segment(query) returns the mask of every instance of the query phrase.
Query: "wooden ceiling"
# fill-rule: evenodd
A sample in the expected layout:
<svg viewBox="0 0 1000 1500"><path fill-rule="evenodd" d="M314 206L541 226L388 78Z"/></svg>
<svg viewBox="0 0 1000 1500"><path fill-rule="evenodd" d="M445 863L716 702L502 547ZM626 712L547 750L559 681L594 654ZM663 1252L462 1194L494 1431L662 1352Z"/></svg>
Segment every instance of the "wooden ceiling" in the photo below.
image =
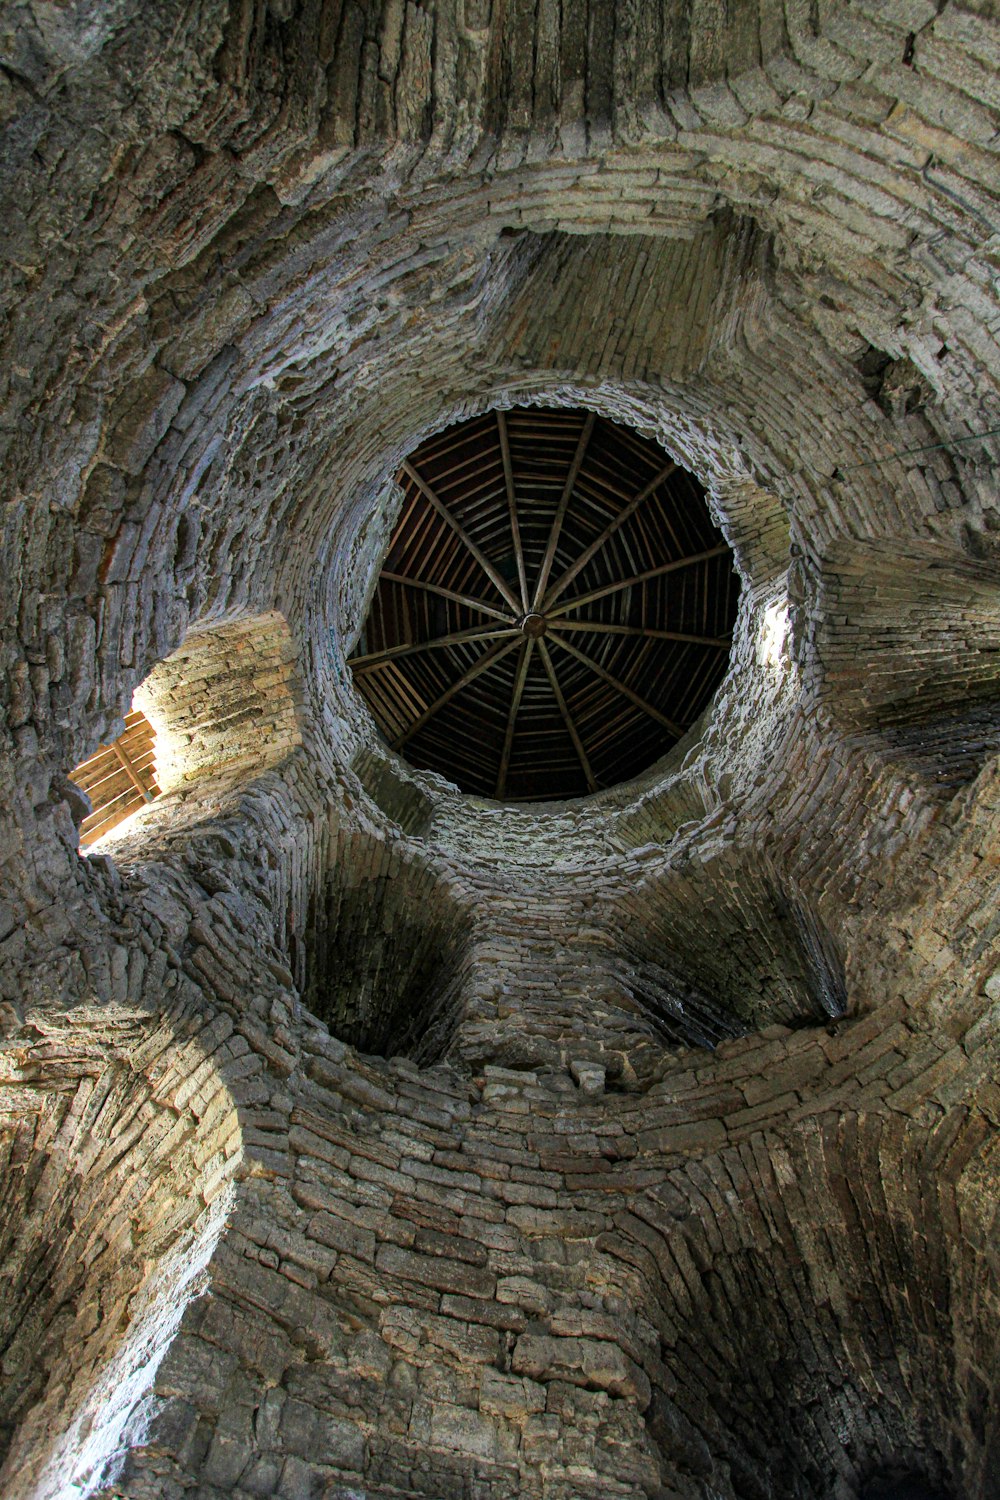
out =
<svg viewBox="0 0 1000 1500"><path fill-rule="evenodd" d="M352 665L355 681L387 742L415 766L439 772L468 793L514 801L558 800L580 796L634 777L666 752L697 719L726 671L739 591L730 550L711 520L700 484L660 449L631 430L584 411L527 407L485 415L437 433L413 453L397 475L405 498Z"/></svg>
<svg viewBox="0 0 1000 1500"><path fill-rule="evenodd" d="M156 779L154 731L152 725L140 711L132 709L125 717L125 734L109 745L103 746L71 772L71 778L90 798L92 810L80 825L80 846L86 848L161 794Z"/></svg>

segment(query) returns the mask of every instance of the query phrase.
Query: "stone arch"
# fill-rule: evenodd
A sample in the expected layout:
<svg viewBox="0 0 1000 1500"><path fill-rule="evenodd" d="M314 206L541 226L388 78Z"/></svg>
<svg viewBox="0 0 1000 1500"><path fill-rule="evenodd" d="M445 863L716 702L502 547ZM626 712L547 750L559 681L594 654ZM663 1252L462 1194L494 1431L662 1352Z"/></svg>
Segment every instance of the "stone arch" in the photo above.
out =
<svg viewBox="0 0 1000 1500"><path fill-rule="evenodd" d="M154 735L154 766L161 797L113 831L116 845L123 837L133 855L143 839L210 815L228 793L279 765L302 744L294 641L283 617L274 612L212 625L192 630L178 649L156 665L136 690L132 703L150 722Z"/></svg>
<svg viewBox="0 0 1000 1500"><path fill-rule="evenodd" d="M829 550L811 575L813 585L801 610L797 638L809 664L803 683L821 709L848 732L876 735L886 756L895 759L928 782L953 789L974 778L988 758L1000 749L1000 564L994 556L975 556L929 542L874 539L867 541L844 541Z"/></svg>
<svg viewBox="0 0 1000 1500"><path fill-rule="evenodd" d="M641 1309L658 1332L658 1356L645 1366L655 1392L646 1421L664 1463L663 1481L685 1495L702 1494L697 1478L710 1475L720 1493L742 1497L780 1494L794 1500L864 1500L873 1477L886 1472L912 1476L932 1492L983 1500L992 1493L991 1461L996 1419L995 1352L991 1343L995 1249L984 1250L973 1208L996 1148L983 1121L970 1116L946 1149L939 1135L897 1115L848 1113L803 1120L797 1138L780 1132L750 1134L744 1147L725 1149L667 1173L664 1183L635 1198L604 1247L613 1265L595 1267L595 1280L617 1287L625 1305ZM949 1182L932 1179L940 1149L951 1152ZM970 1281L969 1266L985 1252L990 1264L980 1263Z"/></svg>
<svg viewBox="0 0 1000 1500"><path fill-rule="evenodd" d="M464 980L470 957L470 905L457 882L425 855L373 837L362 841L345 830L330 843L325 869L311 890L304 944L302 1001L336 1036L367 1053L411 1056L425 1064L437 1061L448 1048L461 1015Z"/></svg>
<svg viewBox="0 0 1000 1500"><path fill-rule="evenodd" d="M207 1266L222 1233L243 1151L235 1101L224 1078L239 1050L226 1042L232 1028L193 1014L184 1029L120 1007L103 1007L27 1024L6 1055L3 1086L5 1187L0 1273L3 1283L3 1493L24 1500L54 1500L97 1493L113 1480L131 1444L140 1442L158 1408L153 1380L189 1304L204 1289Z"/></svg>
<svg viewBox="0 0 1000 1500"><path fill-rule="evenodd" d="M781 876L765 852L732 847L682 852L620 899L617 927L624 982L636 1002L666 1038L710 1047L732 1035L769 1025L819 1024L845 1014L848 1001L843 964L836 942L806 896Z"/></svg>

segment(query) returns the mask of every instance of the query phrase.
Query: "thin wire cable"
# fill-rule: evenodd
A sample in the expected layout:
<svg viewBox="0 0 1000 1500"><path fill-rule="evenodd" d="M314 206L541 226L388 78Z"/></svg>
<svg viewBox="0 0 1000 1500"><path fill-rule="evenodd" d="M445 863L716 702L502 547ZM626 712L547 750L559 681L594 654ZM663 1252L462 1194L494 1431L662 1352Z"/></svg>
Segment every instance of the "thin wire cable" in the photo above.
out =
<svg viewBox="0 0 1000 1500"><path fill-rule="evenodd" d="M874 460L837 467L831 477L835 477L858 469L877 466L890 462L896 458L925 452L951 448L959 444L977 441L990 437L1000 435L1000 428L994 428L978 434L955 438L945 442L923 445L909 449L896 451L882 459Z"/></svg>

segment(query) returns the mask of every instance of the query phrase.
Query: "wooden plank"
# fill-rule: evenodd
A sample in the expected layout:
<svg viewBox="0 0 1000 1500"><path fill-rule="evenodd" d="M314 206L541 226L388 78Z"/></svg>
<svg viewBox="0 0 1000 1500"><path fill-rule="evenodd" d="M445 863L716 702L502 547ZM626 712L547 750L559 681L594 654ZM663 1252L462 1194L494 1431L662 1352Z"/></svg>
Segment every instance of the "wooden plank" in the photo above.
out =
<svg viewBox="0 0 1000 1500"><path fill-rule="evenodd" d="M518 663L498 775L495 794L498 799L502 798L505 790L517 717L532 653L534 640L525 636L522 640L521 655Z"/></svg>
<svg viewBox="0 0 1000 1500"><path fill-rule="evenodd" d="M122 775L120 764L112 753L109 747L104 747L100 755L93 757L83 766L74 768L71 779L88 792L111 775Z"/></svg>
<svg viewBox="0 0 1000 1500"><path fill-rule="evenodd" d="M596 554L640 507L661 483L676 470L676 463L670 462L637 494L633 497L623 509L570 567L566 569L545 595L544 608L550 605Z"/></svg>
<svg viewBox="0 0 1000 1500"><path fill-rule="evenodd" d="M517 503L508 435L505 414L498 410L496 414L506 488L508 507L523 609L527 613L529 606L529 595L524 556L520 533L517 510Z"/></svg>
<svg viewBox="0 0 1000 1500"><path fill-rule="evenodd" d="M116 740L111 748L120 761L127 774L144 801L149 802L153 800L152 796L139 776L126 750Z"/></svg>
<svg viewBox="0 0 1000 1500"><path fill-rule="evenodd" d="M124 787L133 783L117 757L109 752L106 766L89 778L72 778L80 788L86 792L96 806L116 795ZM153 757L149 752L136 767L137 771L152 775Z"/></svg>
<svg viewBox="0 0 1000 1500"><path fill-rule="evenodd" d="M113 815L105 815L99 823L92 827L87 827L86 823L81 825L80 836L81 847L89 847L113 829L128 819L144 805L136 793L134 800L124 804Z"/></svg>
<svg viewBox="0 0 1000 1500"><path fill-rule="evenodd" d="M77 780L101 774L106 767L119 764L111 746L103 746L98 753L76 767L72 773L73 779ZM133 734L124 736L121 743L128 752L134 764L153 752L153 738L149 733L138 735L133 730Z"/></svg>
<svg viewBox="0 0 1000 1500"><path fill-rule="evenodd" d="M381 651L349 659L348 664L356 673L374 670L391 660L432 649L442 648L473 640L501 637L520 633L516 625L500 625L496 626L478 626L422 641L392 646Z"/></svg>
<svg viewBox="0 0 1000 1500"><path fill-rule="evenodd" d="M602 666L563 638L552 637L561 648L579 660L604 681L665 727L678 738L682 737L685 731L626 684L609 672Z"/></svg>
<svg viewBox="0 0 1000 1500"><path fill-rule="evenodd" d="M103 803L82 822L80 830L81 845L89 845L126 819L142 809L146 804L135 787L129 781L124 789L108 801Z"/></svg>
<svg viewBox="0 0 1000 1500"><path fill-rule="evenodd" d="M385 581L414 588L426 592L435 594L508 623L514 624L514 619L509 612L504 611L481 600L422 580L384 570L380 575L379 582Z"/></svg>
<svg viewBox="0 0 1000 1500"><path fill-rule="evenodd" d="M161 794L155 775L155 739L152 726L140 711L132 709L125 716L126 732L116 741L100 748L71 772L71 777L92 800L92 812L82 822L80 831L81 847L87 847Z"/></svg>
<svg viewBox="0 0 1000 1500"><path fill-rule="evenodd" d="M509 641L498 642L441 694L419 717L406 731L393 742L393 748L399 749L420 730L429 719L448 703L455 695L517 646L518 639Z"/></svg>
<svg viewBox="0 0 1000 1500"><path fill-rule="evenodd" d="M559 617L547 627L551 632L588 632L636 636L704 646L722 650L729 650L732 644L730 638L695 635L650 627L595 621L572 621Z"/></svg>
<svg viewBox="0 0 1000 1500"><path fill-rule="evenodd" d="M574 721L571 715L561 690L550 654L546 648L544 640L540 639L538 643L541 657L559 710L571 739L585 776L589 789L593 792L598 789L586 752Z"/></svg>
<svg viewBox="0 0 1000 1500"><path fill-rule="evenodd" d="M134 759L143 745L152 746L154 736L151 724L141 715L130 714L125 716L126 730L116 743L123 745ZM75 767L72 774L74 779L89 767L110 756L112 752L112 745L102 745L89 757Z"/></svg>
<svg viewBox="0 0 1000 1500"><path fill-rule="evenodd" d="M457 519L444 504L415 468L408 461L403 463L403 469L418 486L427 499L456 534L515 613L519 613L520 607L516 598L498 572L481 551Z"/></svg>
<svg viewBox="0 0 1000 1500"><path fill-rule="evenodd" d="M538 610L545 591L557 547L560 533L574 485L595 425L596 418L594 413L590 413L584 423L551 527L545 553L533 596L532 608Z"/></svg>
<svg viewBox="0 0 1000 1500"><path fill-rule="evenodd" d="M729 552L728 544L724 542L697 554L672 561L644 571L627 579L603 586L580 596L575 596L569 600L565 600L548 613L558 615L629 587L638 585L686 567L692 566Z"/></svg>

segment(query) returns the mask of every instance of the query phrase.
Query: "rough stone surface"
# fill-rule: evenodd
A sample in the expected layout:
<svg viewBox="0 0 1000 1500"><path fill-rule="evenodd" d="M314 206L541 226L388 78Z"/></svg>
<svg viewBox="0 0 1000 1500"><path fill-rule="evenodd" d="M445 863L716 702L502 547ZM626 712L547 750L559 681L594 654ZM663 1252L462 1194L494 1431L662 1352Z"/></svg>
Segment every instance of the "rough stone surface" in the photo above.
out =
<svg viewBox="0 0 1000 1500"><path fill-rule="evenodd" d="M268 0L23 2L2 8L0 524L0 1021L0 1489L6 1497L329 1500L877 1500L900 1494L978 1500L1000 1495L997 1211L1000 1037L1000 526L996 474L1000 447L1000 21L990 0L847 0L671 5L655 0ZM731 668L699 727L640 780L578 803L529 810L470 799L385 751L344 667L400 500L391 477L423 437L458 417L530 401L588 407L654 437L703 481L744 580ZM140 687L177 755L166 794L87 857L79 855L67 771L114 735Z"/></svg>

